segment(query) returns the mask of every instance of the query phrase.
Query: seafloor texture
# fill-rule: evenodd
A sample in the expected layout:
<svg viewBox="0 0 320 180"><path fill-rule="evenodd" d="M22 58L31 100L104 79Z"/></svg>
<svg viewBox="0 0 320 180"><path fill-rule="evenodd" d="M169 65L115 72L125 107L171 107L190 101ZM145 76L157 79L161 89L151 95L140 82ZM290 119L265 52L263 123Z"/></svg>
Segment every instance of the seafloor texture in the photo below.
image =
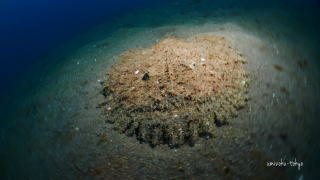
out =
<svg viewBox="0 0 320 180"><path fill-rule="evenodd" d="M17 91L9 96L11 104L5 104L10 109L2 109L11 116L2 117L10 122L10 126L0 134L1 156L0 167L1 179L299 179L317 179L319 159L319 107L320 97L319 66L319 45L316 38L319 31L296 11L285 11L280 8L264 8L265 6L247 8L229 1L186 0L136 12L99 27L95 30L69 46L64 47L37 67L35 75L28 79L25 75L22 85L11 89ZM152 148L146 143L140 143L134 138L113 130L114 125L105 122L106 118L97 104L107 102L101 92L108 80L104 73L112 71L111 66L120 63L119 54L134 48L145 49L162 40L173 36L184 40L203 33L208 33L228 39L232 48L242 53L248 63L243 65L250 75L249 100L244 108L238 112L238 117L228 118L228 124L215 129L215 136L198 139L193 146L182 145L178 148L171 148L166 145L159 145ZM267 166L267 162L295 160L304 164L299 171L297 166L277 167ZM139 81L147 70L138 68L130 72L132 76L138 69ZM198 56L194 61L198 66L202 57ZM153 82L152 70L148 81ZM208 61L211 57L203 57Z"/></svg>
<svg viewBox="0 0 320 180"><path fill-rule="evenodd" d="M120 58L108 74L108 79L102 92L106 99L103 105L107 121L114 124L115 129L130 136L135 135L137 139L149 143L153 146L161 144L167 144L171 147L182 145L187 142L193 144L201 136L214 136L217 127L227 123L229 119L237 115L237 111L245 106L247 100L248 86L248 75L242 65L245 61L238 52L231 48L231 43L223 37L207 34L203 34L185 40L176 38L166 38L149 48L131 49L121 54Z"/></svg>

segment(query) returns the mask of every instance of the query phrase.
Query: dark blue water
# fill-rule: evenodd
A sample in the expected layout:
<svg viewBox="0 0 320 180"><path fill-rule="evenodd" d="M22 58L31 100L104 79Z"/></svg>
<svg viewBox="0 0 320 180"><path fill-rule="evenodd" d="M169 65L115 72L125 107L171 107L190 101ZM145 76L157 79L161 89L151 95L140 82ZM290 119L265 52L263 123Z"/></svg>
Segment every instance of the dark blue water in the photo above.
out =
<svg viewBox="0 0 320 180"><path fill-rule="evenodd" d="M87 0L74 1L70 0L59 0L55 1L51 0L46 1L38 0L32 0L28 1L20 0L4 0L0 2L0 37L1 41L0 50L1 57L0 72L0 83L2 88L7 86L6 84L18 77L21 71L27 71L36 62L43 58L53 49L67 41L72 39L80 33L84 33L93 27L103 22L110 20L115 17L123 15L136 9L141 8L154 3L146 0L139 0L131 1L121 0L117 1L101 0L95 0L91 1Z"/></svg>
<svg viewBox="0 0 320 180"><path fill-rule="evenodd" d="M11 96L15 96L17 100L19 95L25 94L32 90L34 84L39 73L44 71L40 69L38 64L48 63L44 60L57 49L66 43L89 31L97 25L113 20L115 18L123 16L135 10L147 7L160 2L152 2L145 0L126 1L126 0L113 1L105 0L96 0L92 1L86 0L75 1L71 0L47 0L49 1L35 0L28 1L20 0L5 0L0 2L0 38L1 42L0 47L0 94L1 100L0 107L12 109L10 105L15 103ZM0 125L4 126L7 124L6 120L0 119ZM9 112L4 109L0 114L5 114Z"/></svg>
<svg viewBox="0 0 320 180"><path fill-rule="evenodd" d="M29 92L33 91L38 83L37 75L46 71L50 72L50 68L43 70L39 64L48 64L53 63L45 61L62 61L61 59L47 58L53 56L67 44L82 38L87 33L91 31L101 24L110 23L110 29L115 28L111 25L118 18L142 9L150 9L161 6L165 6L170 0L155 1L145 0L81 0L77 1L71 0L2 0L0 3L0 96L1 100L0 105L0 138L3 130L14 120L9 118L9 114L15 114L18 110L16 105L23 96L28 96ZM231 0L182 0L181 2L187 1L186 5L181 6L177 5L177 10L185 13L192 12L196 12L201 13L205 10L209 14L219 8L238 8L253 11L261 8L280 9L284 15L296 20L296 31L300 33L306 40L308 46L315 51L312 57L320 63L320 0L310 0L304 1L300 0L284 1L275 0L269 1ZM175 22L174 19L161 18L161 14L158 14L154 24L166 25L167 21ZM308 129L317 136L320 134L319 130L316 126L320 123L314 122L315 126ZM312 173L308 177L318 177L319 175L316 171L315 163L310 171ZM79 41L77 48L89 42L83 42ZM131 22L134 26L139 27L139 23ZM0 170L4 166L0 159ZM319 159L319 154L315 153L314 157ZM4 172L0 172L0 180L2 174L7 174ZM142 22L140 27L146 27ZM33 174L28 174L32 177L37 177ZM13 167L15 162L9 163ZM19 154L17 157L26 155ZM163 14L170 14L170 12L166 12ZM285 37L291 39L296 37ZM206 2L208 6L203 6ZM122 22L117 22L119 26ZM192 21L192 18L186 20Z"/></svg>
<svg viewBox="0 0 320 180"><path fill-rule="evenodd" d="M6 85L19 76L20 72L28 70L35 62L44 57L53 49L67 41L72 39L79 34L85 32L91 28L103 22L110 20L115 17L123 15L135 9L146 7L151 4L158 3L165 3L165 1L157 2L152 2L145 0L137 0L131 1L121 0L117 1L105 0L81 0L76 2L71 0L56 0L58 1L48 0L44 1L40 0L32 0L28 1L20 0L4 0L0 2L0 37L1 41L0 50L0 84L3 89ZM315 5L320 6L319 0L307 1L273 1L259 1L255 2L240 0L232 1L221 1L221 4L227 6L243 6L249 8L255 8L267 6L274 7L282 7L288 9L293 8L299 15L304 14L311 17L315 23L319 19ZM313 4L312 8L309 4ZM318 26L319 23L313 26Z"/></svg>

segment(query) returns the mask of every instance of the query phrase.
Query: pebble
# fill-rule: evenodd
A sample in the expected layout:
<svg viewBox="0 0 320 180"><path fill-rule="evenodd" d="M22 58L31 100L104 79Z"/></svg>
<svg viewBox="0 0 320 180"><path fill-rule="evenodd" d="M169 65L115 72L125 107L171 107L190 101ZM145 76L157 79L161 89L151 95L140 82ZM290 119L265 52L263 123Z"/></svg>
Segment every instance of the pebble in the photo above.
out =
<svg viewBox="0 0 320 180"><path fill-rule="evenodd" d="M135 74L138 74L139 72L139 70L135 71Z"/></svg>
<svg viewBox="0 0 320 180"><path fill-rule="evenodd" d="M190 66L192 68L194 68L196 66L195 62L192 62Z"/></svg>
<svg viewBox="0 0 320 180"><path fill-rule="evenodd" d="M148 81L150 78L149 74L147 73L145 73L142 79L144 81Z"/></svg>
<svg viewBox="0 0 320 180"><path fill-rule="evenodd" d="M181 166L177 168L178 171L183 172L184 172L183 166L182 168Z"/></svg>
<svg viewBox="0 0 320 180"><path fill-rule="evenodd" d="M109 107L106 109L110 111L111 109L111 107Z"/></svg>
<svg viewBox="0 0 320 180"><path fill-rule="evenodd" d="M207 60L203 58L202 59L201 57L201 61L204 62Z"/></svg>

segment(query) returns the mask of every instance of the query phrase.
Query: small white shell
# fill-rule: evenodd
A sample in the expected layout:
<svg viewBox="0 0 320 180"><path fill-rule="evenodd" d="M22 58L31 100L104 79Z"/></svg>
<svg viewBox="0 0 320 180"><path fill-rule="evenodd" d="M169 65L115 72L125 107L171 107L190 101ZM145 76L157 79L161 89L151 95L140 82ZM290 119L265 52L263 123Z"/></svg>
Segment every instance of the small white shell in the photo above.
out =
<svg viewBox="0 0 320 180"><path fill-rule="evenodd" d="M201 58L201 62L205 62L207 60L205 58Z"/></svg>
<svg viewBox="0 0 320 180"><path fill-rule="evenodd" d="M137 74L139 73L139 70L138 70L133 73Z"/></svg>

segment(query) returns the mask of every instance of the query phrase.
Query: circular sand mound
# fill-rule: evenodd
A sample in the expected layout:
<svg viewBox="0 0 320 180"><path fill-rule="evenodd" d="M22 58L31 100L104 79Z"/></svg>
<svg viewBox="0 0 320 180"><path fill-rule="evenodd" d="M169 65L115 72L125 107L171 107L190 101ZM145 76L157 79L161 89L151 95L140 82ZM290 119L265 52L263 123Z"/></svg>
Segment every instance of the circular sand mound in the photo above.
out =
<svg viewBox="0 0 320 180"><path fill-rule="evenodd" d="M121 132L131 136L135 135L139 140L149 143L153 146L161 144L167 144L172 147L178 146L187 142L192 143L200 136L214 136L215 128L227 123L230 118L237 115L237 110L245 106L247 98L248 84L248 75L243 68L244 61L239 53L232 49L230 42L223 37L207 34L192 37L186 40L174 38L168 38L161 41L149 48L133 49L121 54L119 61L111 68L108 79L104 84L103 94L106 100L103 104L105 111L107 122L114 123L114 127Z"/></svg>

